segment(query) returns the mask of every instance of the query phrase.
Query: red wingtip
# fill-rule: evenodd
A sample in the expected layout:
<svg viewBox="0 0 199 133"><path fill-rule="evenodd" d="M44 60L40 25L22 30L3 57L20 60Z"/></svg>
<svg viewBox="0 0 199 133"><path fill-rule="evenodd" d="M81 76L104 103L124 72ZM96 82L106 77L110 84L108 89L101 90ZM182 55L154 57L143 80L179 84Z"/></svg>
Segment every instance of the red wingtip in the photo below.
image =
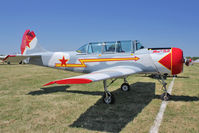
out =
<svg viewBox="0 0 199 133"><path fill-rule="evenodd" d="M46 86L51 85L56 83L57 84L87 84L92 82L93 81L89 79L77 78L74 78L70 79L66 79L53 81L48 83L42 86Z"/></svg>
<svg viewBox="0 0 199 133"><path fill-rule="evenodd" d="M27 46L28 47L30 48L30 44L29 46L30 43L36 36L34 32L35 31L31 31L31 33L29 29L25 31L23 37L22 36L21 50L21 54L23 54Z"/></svg>
<svg viewBox="0 0 199 133"><path fill-rule="evenodd" d="M42 86L46 86L51 85L56 83L53 81L51 82L50 82Z"/></svg>

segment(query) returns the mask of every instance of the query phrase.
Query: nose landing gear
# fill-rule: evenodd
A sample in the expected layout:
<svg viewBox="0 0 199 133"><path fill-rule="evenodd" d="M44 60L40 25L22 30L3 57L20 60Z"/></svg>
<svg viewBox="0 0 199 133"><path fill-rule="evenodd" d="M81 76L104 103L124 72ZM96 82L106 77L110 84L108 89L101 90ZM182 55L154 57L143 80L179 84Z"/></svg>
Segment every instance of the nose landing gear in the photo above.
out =
<svg viewBox="0 0 199 133"><path fill-rule="evenodd" d="M169 100L171 95L168 93L163 93L161 96L161 100L166 101L168 101Z"/></svg>
<svg viewBox="0 0 199 133"><path fill-rule="evenodd" d="M168 101L169 100L171 96L167 91L167 87L166 86L167 84L164 80L163 76L161 74L160 76L161 80L158 79L158 80L162 85L161 91L162 90L165 92L160 96L161 100L166 101Z"/></svg>

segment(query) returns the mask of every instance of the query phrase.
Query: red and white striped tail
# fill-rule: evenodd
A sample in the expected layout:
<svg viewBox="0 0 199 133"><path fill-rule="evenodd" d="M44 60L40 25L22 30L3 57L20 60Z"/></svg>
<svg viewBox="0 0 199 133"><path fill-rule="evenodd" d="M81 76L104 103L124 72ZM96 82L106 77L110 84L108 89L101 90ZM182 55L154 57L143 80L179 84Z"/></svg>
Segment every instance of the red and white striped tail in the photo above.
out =
<svg viewBox="0 0 199 133"><path fill-rule="evenodd" d="M46 50L42 48L39 44L35 34L34 31L30 31L29 29L25 31L23 37L22 36L21 50L21 54L24 55L36 53L46 52Z"/></svg>

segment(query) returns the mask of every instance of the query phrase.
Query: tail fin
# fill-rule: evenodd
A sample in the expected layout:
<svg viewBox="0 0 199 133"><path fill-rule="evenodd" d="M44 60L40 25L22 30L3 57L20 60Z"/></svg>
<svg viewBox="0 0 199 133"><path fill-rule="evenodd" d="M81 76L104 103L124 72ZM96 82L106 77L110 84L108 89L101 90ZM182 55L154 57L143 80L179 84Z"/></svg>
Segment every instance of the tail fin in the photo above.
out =
<svg viewBox="0 0 199 133"><path fill-rule="evenodd" d="M27 30L26 30L23 36L21 46L21 54L24 55L36 53L47 52L47 50L43 49L39 44L35 34L34 31L30 31L29 29Z"/></svg>

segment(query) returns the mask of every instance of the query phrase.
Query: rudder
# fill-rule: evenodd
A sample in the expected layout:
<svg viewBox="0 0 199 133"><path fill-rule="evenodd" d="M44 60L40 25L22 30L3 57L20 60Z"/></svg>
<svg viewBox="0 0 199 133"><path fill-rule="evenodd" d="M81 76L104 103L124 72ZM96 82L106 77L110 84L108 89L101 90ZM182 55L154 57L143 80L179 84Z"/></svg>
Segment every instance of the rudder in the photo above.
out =
<svg viewBox="0 0 199 133"><path fill-rule="evenodd" d="M24 34L22 38L21 49L21 54L24 55L36 53L47 52L47 50L43 49L39 44L35 34L34 31L30 31L29 29L25 31Z"/></svg>

